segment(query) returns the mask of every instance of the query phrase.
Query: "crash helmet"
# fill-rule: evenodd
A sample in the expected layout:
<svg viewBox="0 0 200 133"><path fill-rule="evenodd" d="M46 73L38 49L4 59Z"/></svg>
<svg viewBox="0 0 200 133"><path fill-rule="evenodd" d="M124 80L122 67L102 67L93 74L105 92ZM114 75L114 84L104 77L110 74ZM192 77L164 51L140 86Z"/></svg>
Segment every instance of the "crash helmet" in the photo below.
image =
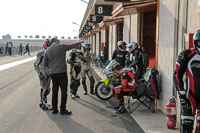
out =
<svg viewBox="0 0 200 133"><path fill-rule="evenodd" d="M91 50L91 49L88 43L84 43L83 45L83 49L84 51Z"/></svg>
<svg viewBox="0 0 200 133"><path fill-rule="evenodd" d="M126 45L127 45L124 41L120 40L122 41L118 41L117 44L119 49L123 51L127 50L126 49Z"/></svg>
<svg viewBox="0 0 200 133"><path fill-rule="evenodd" d="M48 39L46 39L43 44L43 47L46 49L51 46L51 41Z"/></svg>
<svg viewBox="0 0 200 133"><path fill-rule="evenodd" d="M137 47L138 49L138 44L135 42L131 42L128 44L129 52L130 52L134 51Z"/></svg>
<svg viewBox="0 0 200 133"><path fill-rule="evenodd" d="M197 54L200 54L200 46L198 45L198 41L200 41L200 30L199 30L195 32L193 36L193 42L194 48Z"/></svg>

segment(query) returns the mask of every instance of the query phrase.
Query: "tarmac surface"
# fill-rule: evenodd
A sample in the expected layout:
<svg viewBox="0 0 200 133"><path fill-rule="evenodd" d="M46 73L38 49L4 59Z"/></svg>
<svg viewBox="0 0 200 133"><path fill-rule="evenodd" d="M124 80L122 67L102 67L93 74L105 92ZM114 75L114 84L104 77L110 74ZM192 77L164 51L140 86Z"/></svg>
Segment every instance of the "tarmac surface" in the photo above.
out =
<svg viewBox="0 0 200 133"><path fill-rule="evenodd" d="M156 114L151 112L142 106L132 113L127 113L120 115L116 115L114 110L110 105L117 100L114 98L109 101L103 101L99 99L94 95L90 94L86 96L82 94L83 90L82 85L80 87L78 93L81 98L79 99L72 100L70 96L69 90L70 78L68 78L68 94L67 109L72 111L72 116L63 116L59 114L52 115L51 111L44 111L39 108L40 96L40 89L39 80L37 75L33 67L34 60L2 71L0 71L0 129L0 133L69 133L136 133L140 133L144 132L149 133L177 133L180 131L178 129L170 130L166 128L165 116L160 110L156 110ZM22 56L16 55L11 56L4 56L0 57L0 65L1 65L28 58L30 57L31 56L26 55ZM102 74L102 70L94 67L96 80L96 84L100 79L106 78ZM51 103L51 92L48 97L48 102ZM32 57L36 55L36 52L31 54ZM68 68L68 77L70 77L69 72L69 65ZM89 86L89 81L87 78L87 83ZM60 95L59 98L60 101Z"/></svg>
<svg viewBox="0 0 200 133"><path fill-rule="evenodd" d="M85 96L81 93L84 92L81 85L78 92L81 98L80 99L72 100L68 92L68 96L67 109L72 111L72 116L63 116L59 114L52 115L51 111L44 111L39 108L40 96L40 91L39 80L33 66L34 61L31 61L2 71L0 71L0 111L0 133L129 133L126 127L119 116L115 114L115 110L111 108L107 107L109 105L108 101L102 101L98 99L95 95L89 95ZM13 56L8 56L0 57L0 65L27 58L30 56L21 56L15 55ZM51 100L51 94L49 94L48 99L49 103ZM89 84L87 80L87 84ZM69 93L69 86L68 91ZM31 55L34 56L34 54Z"/></svg>

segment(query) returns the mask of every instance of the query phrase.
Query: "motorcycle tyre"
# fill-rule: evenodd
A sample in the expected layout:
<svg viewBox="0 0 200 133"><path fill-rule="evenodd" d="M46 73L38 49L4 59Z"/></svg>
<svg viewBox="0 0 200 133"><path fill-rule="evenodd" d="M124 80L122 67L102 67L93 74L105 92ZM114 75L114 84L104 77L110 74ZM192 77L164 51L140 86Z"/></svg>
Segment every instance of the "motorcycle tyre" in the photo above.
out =
<svg viewBox="0 0 200 133"><path fill-rule="evenodd" d="M98 82L98 83L95 88L95 93L98 98L102 100L109 100L113 95L108 96L110 97L105 98L101 97L98 93L99 86L102 84L106 84L103 82ZM111 91L112 91L112 90L111 89Z"/></svg>

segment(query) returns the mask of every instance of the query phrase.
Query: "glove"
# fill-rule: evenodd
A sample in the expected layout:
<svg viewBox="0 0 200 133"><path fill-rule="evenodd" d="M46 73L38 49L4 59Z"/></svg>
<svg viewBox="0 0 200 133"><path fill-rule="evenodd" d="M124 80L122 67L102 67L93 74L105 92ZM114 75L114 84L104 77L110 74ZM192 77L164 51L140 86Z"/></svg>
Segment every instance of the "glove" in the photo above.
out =
<svg viewBox="0 0 200 133"><path fill-rule="evenodd" d="M44 79L45 78L43 74L40 72L39 77L40 79Z"/></svg>
<svg viewBox="0 0 200 133"><path fill-rule="evenodd" d="M74 65L79 66L81 66L80 63L74 63Z"/></svg>
<svg viewBox="0 0 200 133"><path fill-rule="evenodd" d="M180 105L181 103L182 107L190 107L190 102L188 98L187 99L186 95L181 95L180 97L179 95L180 101Z"/></svg>

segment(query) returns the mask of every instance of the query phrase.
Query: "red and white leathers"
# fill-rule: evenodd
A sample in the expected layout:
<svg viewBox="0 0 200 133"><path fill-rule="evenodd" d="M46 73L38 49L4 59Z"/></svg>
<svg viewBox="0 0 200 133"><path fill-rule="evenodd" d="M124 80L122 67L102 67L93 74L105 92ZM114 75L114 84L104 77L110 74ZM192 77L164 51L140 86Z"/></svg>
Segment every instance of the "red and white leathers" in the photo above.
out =
<svg viewBox="0 0 200 133"><path fill-rule="evenodd" d="M120 86L117 86L115 87L116 91L115 90L118 99L120 102L124 101L123 95L130 92L134 92L136 90L135 85L136 87L135 77L133 73L128 71L126 71L122 73L121 78L122 76L122 81Z"/></svg>
<svg viewBox="0 0 200 133"><path fill-rule="evenodd" d="M194 49L187 49L189 50L185 50L180 53L176 62L176 69L174 75L174 83L180 97L180 101L182 106L181 111L182 111L181 120L182 120L181 125L181 131L189 133L192 132L193 128L194 119L196 114L196 109L197 111L197 121L198 123L196 127L196 132L199 133L200 133L200 55L196 53ZM184 87L184 83L183 78L185 72L186 72L187 78L186 87Z"/></svg>

